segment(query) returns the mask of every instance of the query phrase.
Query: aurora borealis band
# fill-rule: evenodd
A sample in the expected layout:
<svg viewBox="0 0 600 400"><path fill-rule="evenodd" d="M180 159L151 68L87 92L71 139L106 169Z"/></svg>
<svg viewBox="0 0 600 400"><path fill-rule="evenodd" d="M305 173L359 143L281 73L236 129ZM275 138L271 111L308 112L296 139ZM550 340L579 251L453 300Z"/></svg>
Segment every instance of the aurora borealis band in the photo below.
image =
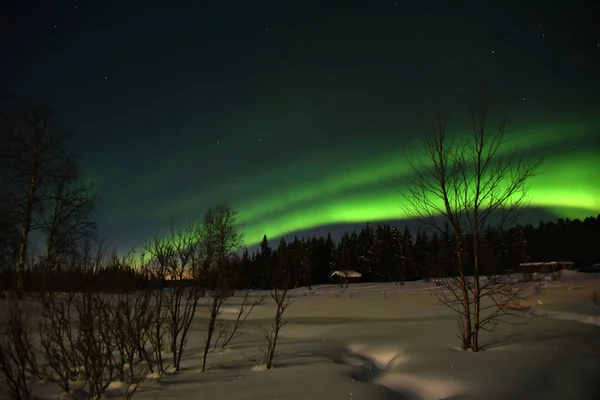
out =
<svg viewBox="0 0 600 400"><path fill-rule="evenodd" d="M600 78L596 72L600 63L600 36L592 15L598 15L579 2L465 2L461 7L438 1L412 5L397 1L209 2L174 1L168 7L156 1L103 2L93 5L61 1L29 7L15 5L5 13L10 34L1 41L2 93L47 101L57 112L61 124L73 134L73 149L79 156L85 177L95 183L102 199L97 211L100 234L125 251L169 224L182 225L216 203L227 202L238 211L248 246L258 243L265 234L270 238L336 225L405 219L401 194L411 176L404 154L417 155L437 104L449 109L451 132L459 134L469 127L466 118L469 93L482 81L489 90L493 118L507 117L507 137L512 148L543 157L542 173L531 181L529 200L552 216L576 218L600 214Z"/></svg>

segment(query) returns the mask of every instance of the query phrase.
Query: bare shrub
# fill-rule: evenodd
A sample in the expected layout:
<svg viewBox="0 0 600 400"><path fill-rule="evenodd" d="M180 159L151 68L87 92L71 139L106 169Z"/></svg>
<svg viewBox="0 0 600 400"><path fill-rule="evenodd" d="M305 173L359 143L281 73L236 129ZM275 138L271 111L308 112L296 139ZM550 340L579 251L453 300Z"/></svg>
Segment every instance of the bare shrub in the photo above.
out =
<svg viewBox="0 0 600 400"><path fill-rule="evenodd" d="M119 380L129 384L125 394L125 398L131 398L145 378L153 362L153 352L149 352L147 348L149 343L154 311L151 306L151 293L146 289L130 291L124 290L119 292L115 295L111 309L110 322L111 332L118 359L115 361L117 365L117 376ZM129 262L126 258L119 262L123 268L129 268Z"/></svg>
<svg viewBox="0 0 600 400"><path fill-rule="evenodd" d="M153 354L148 358L153 361L149 364L150 372L161 375L166 371L167 367L164 353L168 348L168 343L167 310L164 306L167 294L165 288L168 275L169 265L173 262L174 252L172 245L168 240L160 239L157 234L149 245L145 246L150 255L150 259L148 263L144 265L144 272L152 284L148 289L151 296L149 306L152 310L152 324L149 337L150 346Z"/></svg>
<svg viewBox="0 0 600 400"><path fill-rule="evenodd" d="M265 338L267 342L266 357L266 368L271 370L276 348L279 333L281 329L287 322L287 321L283 319L283 314L291 303L287 286L280 288L275 288L271 290L271 296L276 304L276 310L274 320L270 330L271 331L265 332Z"/></svg>
<svg viewBox="0 0 600 400"><path fill-rule="evenodd" d="M94 257L84 256L80 268L84 281L78 292L72 291L61 293L48 292L43 300L43 308L42 319L39 325L42 352L49 369L48 377L55 381L66 393L71 393L77 381L77 388L87 391L86 395L90 398L101 398L111 383L118 380L130 383L124 397L131 398L145 374L142 362L149 359L141 349L145 348L150 322L147 305L149 296L146 292L129 293L122 291L115 293L99 292L95 286L101 284L99 274L105 266L100 250Z"/></svg>
<svg viewBox="0 0 600 400"><path fill-rule="evenodd" d="M170 237L173 249L173 257L168 270L171 280L172 286L167 294L165 304L167 311L167 323L169 332L170 348L173 358L173 365L176 371L180 371L181 358L189 337L190 330L202 292L200 276L195 276L201 267L203 232L203 225L197 225L192 222L187 228L176 231L172 229Z"/></svg>
<svg viewBox="0 0 600 400"><path fill-rule="evenodd" d="M111 382L118 377L118 367L113 357L116 350L112 337L110 323L110 312L112 297L98 293L80 293L74 305L78 330L75 347L81 362L81 373L84 377L90 398L100 397Z"/></svg>
<svg viewBox="0 0 600 400"><path fill-rule="evenodd" d="M240 329L255 307L259 305L264 301L264 296L256 295L251 296L251 291L249 288L244 291L244 295L234 323L232 324L227 324L222 321L219 321L218 330L218 335L215 341L215 349L219 343L222 348L226 348L229 343L241 335Z"/></svg>
<svg viewBox="0 0 600 400"><path fill-rule="evenodd" d="M239 232L239 225L237 221L237 212L226 205L218 205L208 210L205 215L203 224L205 237L205 247L202 273L212 280L214 287L208 302L209 318L203 355L202 372L206 370L207 355L211 348L212 341L217 325L217 318L220 314L222 305L232 295L234 284L230 269L230 258L232 253L240 248L242 244L242 238Z"/></svg>
<svg viewBox="0 0 600 400"><path fill-rule="evenodd" d="M264 333L267 348L261 347L259 349L262 354L262 364L259 362L260 358L255 355L253 359L258 366L263 365L268 369L272 368L276 348L280 331L286 324L287 320L283 319L283 315L291 303L292 303L288 292L291 280L290 274L284 260L280 259L274 262L272 266L274 270L272 275L273 281L270 295L275 303L276 308L273 322L269 330Z"/></svg>
<svg viewBox="0 0 600 400"><path fill-rule="evenodd" d="M81 364L76 348L77 332L73 303L75 302L75 293L69 293L62 295L50 292L44 298L42 316L39 327L40 338L42 353L49 369L48 376L60 386L67 393L71 392L72 382L77 381L78 368Z"/></svg>
<svg viewBox="0 0 600 400"><path fill-rule="evenodd" d="M152 361L146 349L152 320L152 311L148 306L150 298L145 290L136 292L119 294L111 311L111 332L118 359L116 361L117 366L116 370L117 378L121 381L129 384L126 394L126 398L131 398L149 371L148 360Z"/></svg>
<svg viewBox="0 0 600 400"><path fill-rule="evenodd" d="M29 317L31 310L26 309L26 303L10 297L3 305L1 314L2 318L2 330L0 334L0 390L15 399L28 399L30 395L30 382L33 377L42 378L38 367L33 339L33 329Z"/></svg>

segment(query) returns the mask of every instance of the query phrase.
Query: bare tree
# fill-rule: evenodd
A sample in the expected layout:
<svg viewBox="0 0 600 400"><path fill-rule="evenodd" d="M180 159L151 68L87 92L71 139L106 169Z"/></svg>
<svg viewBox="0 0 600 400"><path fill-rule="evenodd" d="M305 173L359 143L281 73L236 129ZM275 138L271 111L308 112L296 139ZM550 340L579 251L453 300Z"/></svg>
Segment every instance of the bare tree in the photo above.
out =
<svg viewBox="0 0 600 400"><path fill-rule="evenodd" d="M514 300L522 291L506 290L499 277L492 277L482 286L481 271L481 240L484 233L492 226L500 229L512 220L526 204L527 182L535 175L539 163L510 148L505 137L505 124L501 123L496 129L488 127L489 104L484 97L476 107L474 101L470 110L471 132L467 137L452 137L447 134L448 119L439 109L436 114L431 135L425 139L422 158L408 161L414 173L414 178L407 192L403 195L408 213L419 218L431 227L442 231L439 221L440 216L449 224L453 238L457 263L458 277L440 277L447 289L437 292L441 301L460 315L462 349L479 350L479 333L481 329L491 329L500 316L505 314L509 308L503 306ZM469 244L464 240L468 234L472 239ZM487 302L482 308L483 298Z"/></svg>
<svg viewBox="0 0 600 400"><path fill-rule="evenodd" d="M143 264L144 273L149 279L153 283L153 287L149 289L152 296L152 300L151 305L153 312L152 332L149 338L153 352L152 360L155 362L149 365L151 372L161 374L165 372L167 365L165 362L163 354L168 345L167 309L164 305L167 294L165 289L170 267L174 261L175 253L172 243L168 239L162 239L156 234L151 242L144 247L150 256L149 263Z"/></svg>
<svg viewBox="0 0 600 400"><path fill-rule="evenodd" d="M288 286L283 287L276 287L271 290L271 296L276 305L276 310L274 319L270 331L265 332L265 338L267 342L266 359L266 368L271 370L274 357L279 334L281 329L288 321L283 319L283 314L291 303L291 302L288 292Z"/></svg>
<svg viewBox="0 0 600 400"><path fill-rule="evenodd" d="M211 282L214 286L208 303L209 315L205 346L203 355L202 372L206 370L207 355L210 350L217 319L221 312L221 308L225 301L232 295L233 285L229 263L230 255L241 248L243 240L239 230L240 226L237 220L237 212L224 204L220 204L207 211L203 222L205 237L204 265L202 273L211 278Z"/></svg>
<svg viewBox="0 0 600 400"><path fill-rule="evenodd" d="M263 303L264 297L260 295L251 295L252 291L248 287L244 292L243 298L234 323L232 324L227 324L222 321L219 321L218 330L218 335L215 341L215 348L220 344L221 348L225 348L233 340L237 338L241 335L240 329L254 309L257 306Z"/></svg>
<svg viewBox="0 0 600 400"><path fill-rule="evenodd" d="M198 271L201 266L202 250L204 227L200 224L196 224L192 221L186 228L177 230L171 229L170 239L173 243L174 257L173 261L170 265L169 272L172 287L168 294L166 304L168 315L168 323L170 334L170 348L173 355L173 365L176 371L180 370L181 358L189 337L190 330L201 295L201 279L194 279L194 273Z"/></svg>
<svg viewBox="0 0 600 400"><path fill-rule="evenodd" d="M0 144L5 150L3 156L2 188L9 205L14 214L19 231L19 244L15 287L18 293L23 293L24 273L27 262L30 236L31 232L46 228L47 232L58 229L68 232L62 224L50 224L53 228L49 228L49 221L54 219L49 211L56 208L57 193L60 194L61 204L70 204L69 208L73 209L72 198L71 194L75 193L79 199L81 192L74 189L70 165L74 165L74 158L66 149L67 133L54 125L54 114L47 106L41 107L26 107L24 112L14 112L5 121L5 128L1 131ZM56 216L73 214L62 210ZM79 205L74 209L81 210Z"/></svg>
<svg viewBox="0 0 600 400"><path fill-rule="evenodd" d="M16 259L18 248L18 242L19 234L16 221L13 214L8 209L6 206L7 202L1 192L0 195L0 294L10 286L10 277L14 271L14 267L16 264Z"/></svg>
<svg viewBox="0 0 600 400"><path fill-rule="evenodd" d="M43 227L46 241L46 251L42 261L44 272L42 279L42 295L50 277L53 273L59 273L61 265L65 263L66 258L82 240L88 240L94 238L95 225L92 221L91 217L97 198L94 193L91 185L82 184L75 163L71 160L67 160L57 168L52 178L53 184L49 191L48 196Z"/></svg>
<svg viewBox="0 0 600 400"><path fill-rule="evenodd" d="M30 395L30 383L32 377L42 378L38 365L33 338L33 328L30 319L31 310L26 308L26 303L11 297L3 306L1 315L2 319L2 327L0 331L0 389L14 399L28 399Z"/></svg>
<svg viewBox="0 0 600 400"><path fill-rule="evenodd" d="M290 271L287 269L288 265L284 260L278 260L274 266L272 287L270 295L275 303L276 308L273 322L269 330L263 334L267 343L266 348L261 347L260 350L263 358L262 363L268 369L272 368L273 361L280 331L286 324L287 320L283 319L283 315L291 303L291 300L288 291L292 280ZM259 366L260 364L255 355L254 360Z"/></svg>

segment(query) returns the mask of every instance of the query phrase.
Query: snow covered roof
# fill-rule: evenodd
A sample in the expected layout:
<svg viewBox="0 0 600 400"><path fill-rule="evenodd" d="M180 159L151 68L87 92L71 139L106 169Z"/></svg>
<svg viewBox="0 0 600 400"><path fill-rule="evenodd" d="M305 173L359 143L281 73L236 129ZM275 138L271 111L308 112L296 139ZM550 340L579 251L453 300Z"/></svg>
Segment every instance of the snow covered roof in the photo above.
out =
<svg viewBox="0 0 600 400"><path fill-rule="evenodd" d="M574 263L575 262L567 261L550 261L546 262L530 262L518 264L521 266L535 266L554 265L573 265Z"/></svg>
<svg viewBox="0 0 600 400"><path fill-rule="evenodd" d="M334 276L339 276L345 278L359 278L363 275L362 274L356 271L348 270L339 270L331 273L330 278Z"/></svg>

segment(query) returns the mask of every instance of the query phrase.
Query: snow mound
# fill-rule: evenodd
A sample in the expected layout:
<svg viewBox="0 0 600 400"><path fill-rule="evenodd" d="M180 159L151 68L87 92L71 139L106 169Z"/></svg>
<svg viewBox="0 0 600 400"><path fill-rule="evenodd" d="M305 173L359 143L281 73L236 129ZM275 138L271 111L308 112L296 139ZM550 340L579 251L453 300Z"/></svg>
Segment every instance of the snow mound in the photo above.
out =
<svg viewBox="0 0 600 400"><path fill-rule="evenodd" d="M365 345L356 344L348 346L349 352L358 355L367 360L381 370L387 370L398 366L404 364L408 361L408 357L394 348L388 347L376 347Z"/></svg>
<svg viewBox="0 0 600 400"><path fill-rule="evenodd" d="M236 315L240 312L240 308L238 307L222 307L220 310L221 313L226 314L236 314Z"/></svg>
<svg viewBox="0 0 600 400"><path fill-rule="evenodd" d="M397 370L407 364L408 356L397 348L381 346L373 346L358 344L348 345L348 350L352 353L359 356L379 369L381 373L376 375L370 382L377 385L385 387L398 393L408 400L440 400L450 398L464 393L464 385L458 382L434 378L423 377L408 373L400 372Z"/></svg>
<svg viewBox="0 0 600 400"><path fill-rule="evenodd" d="M131 391L135 390L135 385L120 381L114 381L109 384L106 390L106 395L111 396L124 396Z"/></svg>
<svg viewBox="0 0 600 400"><path fill-rule="evenodd" d="M412 374L404 373L388 373L374 380L374 383L385 387L403 395L407 400L439 400L451 398L459 395L464 392L464 388L461 383L453 381L420 377Z"/></svg>

